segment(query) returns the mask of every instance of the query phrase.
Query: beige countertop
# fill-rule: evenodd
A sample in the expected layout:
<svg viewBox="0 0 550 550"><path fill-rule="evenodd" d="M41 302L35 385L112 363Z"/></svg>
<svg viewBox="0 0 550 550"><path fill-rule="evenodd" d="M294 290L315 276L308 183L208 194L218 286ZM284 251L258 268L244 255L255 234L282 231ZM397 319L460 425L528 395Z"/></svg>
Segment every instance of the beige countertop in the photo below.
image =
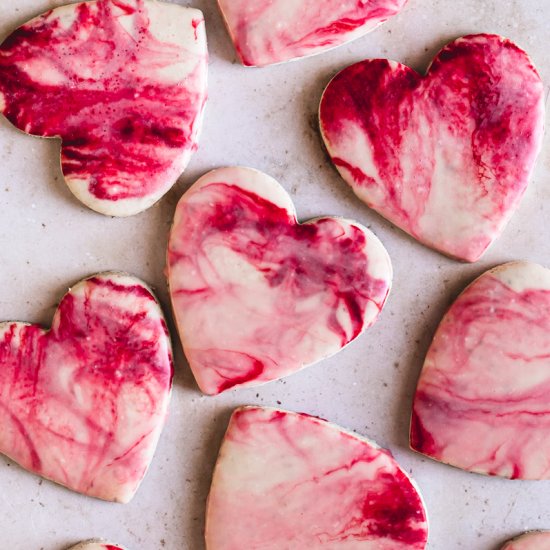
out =
<svg viewBox="0 0 550 550"><path fill-rule="evenodd" d="M128 270L154 286L168 314L169 309L164 271L166 238L175 206L183 191L208 169L231 164L248 165L272 174L292 194L300 219L323 215L343 215L368 225L389 249L395 272L393 291L378 323L338 355L281 381L255 389L232 391L215 398L201 396L183 358L175 332L176 374L170 417L149 472L135 499L128 505L107 504L75 494L21 470L0 456L0 548L14 550L60 550L85 538L98 537L110 538L134 550L201 550L205 501L218 448L232 408L245 404L265 404L319 415L387 446L422 488L431 523L430 550L496 550L504 540L527 529L550 528L550 482L514 482L468 474L421 457L408 449L408 425L412 395L427 347L444 310L465 285L488 268L509 260L526 259L550 266L550 135L546 139L528 192L505 232L478 264L466 265L446 258L418 244L363 205L333 169L321 147L316 115L322 89L339 69L367 57L390 57L422 71L443 44L461 35L482 32L498 33L513 39L531 55L547 86L550 82L549 32L550 4L549 0L410 0L403 12L369 35L326 54L292 63L263 69L246 69L239 65L213 0L198 0L191 4L205 11L210 51L210 95L200 147L185 174L159 204L142 214L126 219L108 219L81 206L65 186L59 166L59 142L25 136L0 117L0 319L17 319L49 325L55 306L69 285L90 274L107 269ZM64 2L56 0L5 0L0 3L0 39L29 18Z"/></svg>

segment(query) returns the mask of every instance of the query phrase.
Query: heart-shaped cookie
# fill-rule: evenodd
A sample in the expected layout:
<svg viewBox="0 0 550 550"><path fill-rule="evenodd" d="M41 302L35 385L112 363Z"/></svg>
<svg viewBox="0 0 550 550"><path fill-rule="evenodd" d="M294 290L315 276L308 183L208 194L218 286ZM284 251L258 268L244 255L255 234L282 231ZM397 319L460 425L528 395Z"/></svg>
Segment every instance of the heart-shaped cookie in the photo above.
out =
<svg viewBox="0 0 550 550"><path fill-rule="evenodd" d="M27 133L45 137L62 138L61 163L67 185L77 198L93 210L107 215L124 216L135 214L149 207L168 191L186 166L197 143L206 96L207 52L203 17L200 11L154 0L99 0L67 5L47 12L19 28L0 45L0 111L17 127Z"/></svg>
<svg viewBox="0 0 550 550"><path fill-rule="evenodd" d="M540 532L530 532L512 540L505 544L502 550L550 550L550 532L538 531Z"/></svg>
<svg viewBox="0 0 550 550"><path fill-rule="evenodd" d="M415 396L411 428L411 448L437 460L477 473L524 479L550 479L550 414L548 405L550 386L550 271L536 264L517 262L503 265L487 272L472 283L459 297L442 320L427 355Z"/></svg>
<svg viewBox="0 0 550 550"><path fill-rule="evenodd" d="M168 256L168 276L173 307L184 350L199 386L204 393L216 394L233 387L256 385L282 377L336 353L375 321L385 302L390 289L392 273L390 260L382 244L369 230L354 222L338 218L319 218L304 224L298 224L292 201L280 185L267 175L252 169L234 167L214 170L197 181L179 202L170 238Z"/></svg>
<svg viewBox="0 0 550 550"><path fill-rule="evenodd" d="M234 412L222 445L214 474L207 507L206 540L208 550L292 550L339 549L422 550L426 546L428 525L423 503L416 487L387 451L360 437L318 418L280 410L256 407L243 407Z"/></svg>
<svg viewBox="0 0 550 550"><path fill-rule="evenodd" d="M165 420L171 390L172 368L171 344L161 309L151 291L139 279L118 273L103 273L87 279L74 286L62 300L54 317L51 330L46 331L36 325L13 322L0 323L0 451L28 470L83 494L106 500L127 502L133 497L149 465Z"/></svg>
<svg viewBox="0 0 550 550"><path fill-rule="evenodd" d="M92 540L80 543L68 550L126 550L121 546L117 545L107 542L99 540Z"/></svg>
<svg viewBox="0 0 550 550"><path fill-rule="evenodd" d="M499 235L521 199L527 186L542 139L544 113L542 81L526 53L508 40L494 35L473 35L453 41L437 55L425 77L406 66L387 60L369 60L350 66L335 77L324 92L320 108L321 131L330 156L343 177L361 199L383 216L423 243L453 257L475 262Z"/></svg>
<svg viewBox="0 0 550 550"><path fill-rule="evenodd" d="M362 36L399 12L408 0L363 0L359 2L346 0L266 0L217 0L242 63L247 66L264 66L320 53L326 51Z"/></svg>

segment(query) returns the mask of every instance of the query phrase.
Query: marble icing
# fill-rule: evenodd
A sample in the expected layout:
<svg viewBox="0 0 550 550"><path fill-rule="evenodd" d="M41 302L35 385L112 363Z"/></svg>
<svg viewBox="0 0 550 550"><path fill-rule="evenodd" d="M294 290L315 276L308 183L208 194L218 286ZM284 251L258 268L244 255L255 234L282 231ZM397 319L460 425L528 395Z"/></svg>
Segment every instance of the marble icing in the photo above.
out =
<svg viewBox="0 0 550 550"><path fill-rule="evenodd" d="M120 273L103 273L82 281L69 290L59 305L50 330L20 322L0 322L0 451L28 470L83 494L111 501L128 502L136 492L151 460L166 417L173 371L170 339L161 309L148 287L136 278Z"/></svg>
<svg viewBox="0 0 550 550"><path fill-rule="evenodd" d="M234 167L215 170L205 175L184 194L177 207L168 250L168 276L173 307L185 353L201 390L208 394L216 394L233 387L261 384L287 375L337 352L374 323L383 307L390 289L392 273L390 260L382 244L369 230L354 222L339 218L319 218L303 224L298 223L291 199L279 184L267 175L251 169Z"/></svg>
<svg viewBox="0 0 550 550"><path fill-rule="evenodd" d="M420 496L415 486L387 451L366 440L327 422L307 415L260 407L244 407L234 412L221 448L207 505L206 544L208 550L312 550L316 549L345 550L423 550L426 546L428 531L426 513Z"/></svg>
<svg viewBox="0 0 550 550"><path fill-rule="evenodd" d="M503 550L550 550L550 532L531 532L506 543L502 549Z"/></svg>
<svg viewBox="0 0 550 550"><path fill-rule="evenodd" d="M70 548L69 550L125 550L125 548L121 546L99 540L93 540L91 541L83 542L75 546Z"/></svg>
<svg viewBox="0 0 550 550"><path fill-rule="evenodd" d="M425 77L397 62L384 59L367 60L346 68L331 81L324 93L320 107L321 131L330 156L342 176L360 198L383 216L423 243L450 256L467 261L476 261L499 235L519 203L526 189L542 141L544 113L544 89L540 78L527 54L507 39L493 35L481 34L461 38L448 45L435 57Z"/></svg>
<svg viewBox="0 0 550 550"><path fill-rule="evenodd" d="M148 208L167 192L184 169L196 147L206 98L207 50L203 14L198 10L152 0L98 0L67 5L51 10L20 27L0 45L0 111L17 127L27 133L44 137L62 138L61 166L67 184L76 197L90 208L106 215L128 216Z"/></svg>
<svg viewBox="0 0 550 550"><path fill-rule="evenodd" d="M241 61L245 66L265 66L319 53L341 45L367 33L400 11L407 0L322 0L256 0L252 2L248 0L217 0Z"/></svg>
<svg viewBox="0 0 550 550"><path fill-rule="evenodd" d="M516 262L503 265L487 272L472 283L459 297L442 320L427 355L414 400L411 428L411 447L437 460L477 473L524 479L550 479L550 414L548 397L550 390L550 271L536 264Z"/></svg>

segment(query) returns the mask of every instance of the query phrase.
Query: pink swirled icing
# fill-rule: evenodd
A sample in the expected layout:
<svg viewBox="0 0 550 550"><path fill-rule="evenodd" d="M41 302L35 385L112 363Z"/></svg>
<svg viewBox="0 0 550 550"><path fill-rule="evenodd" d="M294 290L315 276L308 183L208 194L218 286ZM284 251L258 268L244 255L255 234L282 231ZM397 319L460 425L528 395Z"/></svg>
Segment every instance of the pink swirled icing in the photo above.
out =
<svg viewBox="0 0 550 550"><path fill-rule="evenodd" d="M104 273L87 279L74 286L60 303L49 331L26 323L7 322L0 324L0 451L28 470L84 494L106 500L128 502L135 494L151 460L164 423L171 389L172 369L171 345L162 312L150 290L139 280L124 274Z"/></svg>
<svg viewBox="0 0 550 550"><path fill-rule="evenodd" d="M367 60L346 68L331 81L324 93L320 109L321 131L331 158L342 176L360 198L383 216L423 243L453 257L475 262L499 235L524 194L542 140L544 113L543 83L526 53L511 42L499 36L482 34L464 37L449 44L437 55L425 77L406 66L384 59Z"/></svg>
<svg viewBox="0 0 550 550"><path fill-rule="evenodd" d="M256 0L252 2L245 0L217 0L221 9L238 54L243 64L249 66L265 66L319 53L341 45L367 33L400 11L407 0L322 0Z"/></svg>
<svg viewBox="0 0 550 550"><path fill-rule="evenodd" d="M125 550L124 547L110 543L97 540L89 541L80 543L70 549L71 550Z"/></svg>
<svg viewBox="0 0 550 550"><path fill-rule="evenodd" d="M201 390L209 394L215 394L236 386L255 385L282 377L337 352L375 321L389 293L392 273L390 260L383 246L369 230L351 221L337 218L322 218L299 224L290 198L277 182L265 174L247 168L224 168L206 174L182 197L177 208L168 250L168 273L172 302L185 353Z"/></svg>
<svg viewBox="0 0 550 550"><path fill-rule="evenodd" d="M415 396L411 428L411 447L437 460L474 472L511 478L534 479L550 479L550 409L548 397L550 389L550 271L536 264L517 262L504 265L487 272L471 284L459 297L442 320L427 355Z"/></svg>
<svg viewBox="0 0 550 550"><path fill-rule="evenodd" d="M521 536L505 544L502 550L550 550L550 532L532 532Z"/></svg>
<svg viewBox="0 0 550 550"><path fill-rule="evenodd" d="M0 111L18 128L33 135L62 138L61 163L66 182L78 199L91 208L105 214L123 216L134 214L151 206L172 186L187 164L196 147L206 95L207 52L203 17L201 11L150 0L99 0L64 6L50 11L20 27L0 45Z"/></svg>
<svg viewBox="0 0 550 550"><path fill-rule="evenodd" d="M365 440L323 420L306 415L258 407L244 407L234 412L222 445L214 474L207 507L206 540L208 550L300 550L309 549L420 550L425 548L427 540L427 522L422 500L414 485L388 452Z"/></svg>

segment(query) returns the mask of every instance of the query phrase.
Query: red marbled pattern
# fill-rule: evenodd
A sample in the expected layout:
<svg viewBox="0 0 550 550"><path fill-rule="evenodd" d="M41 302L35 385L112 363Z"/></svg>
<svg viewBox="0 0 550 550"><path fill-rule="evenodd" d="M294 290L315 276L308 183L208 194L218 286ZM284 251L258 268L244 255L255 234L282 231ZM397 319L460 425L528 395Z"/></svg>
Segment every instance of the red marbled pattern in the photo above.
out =
<svg viewBox="0 0 550 550"><path fill-rule="evenodd" d="M168 250L168 273L173 307L185 352L201 390L208 394L216 394L233 387L261 384L289 374L337 352L376 320L389 293L392 273L389 257L379 240L364 227L345 219L321 218L299 225L291 199L274 180L259 172L243 168L226 168L211 172L199 180L182 198L177 208Z"/></svg>
<svg viewBox="0 0 550 550"><path fill-rule="evenodd" d="M438 460L474 472L511 478L534 479L550 479L550 414L548 397L550 389L550 271L534 264L518 262L504 265L486 273L469 286L459 297L442 320L427 355L415 397L411 427L411 448Z"/></svg>
<svg viewBox="0 0 550 550"><path fill-rule="evenodd" d="M453 257L468 261L476 261L500 233L524 194L542 139L544 114L543 85L528 56L510 41L496 35L473 35L453 41L437 55L425 77L405 66L392 61L379 59L363 61L340 72L328 86L323 96L320 109L321 132L334 164L359 197L379 213L423 243Z"/></svg>
<svg viewBox="0 0 550 550"><path fill-rule="evenodd" d="M137 279L123 274L107 273L84 280L71 289L61 302L48 332L35 325L12 322L0 323L0 451L28 470L84 494L107 500L126 502L133 497L151 460L165 419L171 389L172 363L170 340L161 310L149 289Z"/></svg>
<svg viewBox="0 0 550 550"><path fill-rule="evenodd" d="M0 45L0 110L19 129L38 136L63 138L61 162L65 178L72 192L90 208L109 215L130 215L145 209L161 197L173 184L184 169L196 147L206 96L207 56L203 17L200 11L149 0L100 0L65 6L52 10L20 27Z"/></svg>
<svg viewBox="0 0 550 550"><path fill-rule="evenodd" d="M125 550L125 548L121 546L116 545L109 543L103 542L99 540L92 540L90 541L82 542L71 548L70 550Z"/></svg>
<svg viewBox="0 0 550 550"><path fill-rule="evenodd" d="M505 544L502 550L550 550L550 532L530 532Z"/></svg>
<svg viewBox="0 0 550 550"><path fill-rule="evenodd" d="M248 0L217 0L221 9L238 54L243 64L249 66L263 66L320 53L341 45L365 34L399 12L407 0L322 0L256 0L252 3Z"/></svg>
<svg viewBox="0 0 550 550"><path fill-rule="evenodd" d="M218 458L207 506L206 541L208 550L302 550L306 549L420 550L425 548L427 540L427 519L421 498L414 485L388 452L357 436L319 419L307 415L256 407L240 408L233 414Z"/></svg>

